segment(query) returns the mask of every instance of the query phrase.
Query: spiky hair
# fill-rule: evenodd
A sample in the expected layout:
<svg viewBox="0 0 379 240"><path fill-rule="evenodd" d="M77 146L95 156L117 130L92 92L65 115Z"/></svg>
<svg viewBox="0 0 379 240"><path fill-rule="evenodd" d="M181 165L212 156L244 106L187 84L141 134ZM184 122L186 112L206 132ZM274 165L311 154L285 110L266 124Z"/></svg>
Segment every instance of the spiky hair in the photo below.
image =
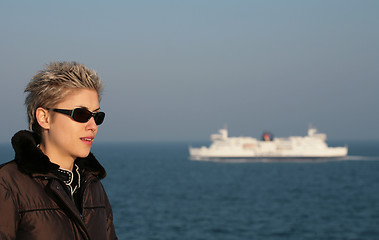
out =
<svg viewBox="0 0 379 240"><path fill-rule="evenodd" d="M92 89L97 91L100 102L103 85L99 77L95 71L89 69L83 65L76 62L56 62L56 61L46 65L45 69L38 71L31 79L24 91L27 95L25 101L27 109L29 125L29 129L39 134L41 133L41 128L36 120L36 116L35 115L37 108L41 107L46 108L51 108L65 99L65 98L72 90L79 89Z"/></svg>

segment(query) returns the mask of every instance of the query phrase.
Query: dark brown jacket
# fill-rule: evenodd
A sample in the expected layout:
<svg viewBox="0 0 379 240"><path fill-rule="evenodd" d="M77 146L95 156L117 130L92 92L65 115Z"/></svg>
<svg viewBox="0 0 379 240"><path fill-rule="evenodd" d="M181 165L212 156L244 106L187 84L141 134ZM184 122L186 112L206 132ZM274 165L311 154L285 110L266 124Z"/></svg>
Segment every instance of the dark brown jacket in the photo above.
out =
<svg viewBox="0 0 379 240"><path fill-rule="evenodd" d="M104 169L91 153L88 157L75 160L81 171L81 186L79 190L79 199L81 199L81 212L76 206L74 202L66 191L64 183L59 180L54 173L60 167L50 162L47 156L43 154L37 146L39 140L37 136L28 131L19 131L12 139L12 144L15 150L15 160L0 166L0 239L25 239L32 240L37 239L42 240L47 239L51 240L58 239L66 240L77 239L89 239L94 240L117 239L114 228L112 210L105 192L100 180L105 177L106 173Z"/></svg>

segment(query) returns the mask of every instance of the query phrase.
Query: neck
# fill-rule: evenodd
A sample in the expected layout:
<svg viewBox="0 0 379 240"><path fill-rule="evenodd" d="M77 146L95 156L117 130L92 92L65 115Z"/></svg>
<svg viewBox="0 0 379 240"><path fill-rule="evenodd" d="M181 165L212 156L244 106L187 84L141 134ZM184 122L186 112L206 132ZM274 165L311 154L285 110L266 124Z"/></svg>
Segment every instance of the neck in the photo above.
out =
<svg viewBox="0 0 379 240"><path fill-rule="evenodd" d="M42 142L41 141L40 147L41 151L48 157L51 162L56 164L60 166L61 169L63 169L71 171L73 170L73 165L75 160L73 157L66 155L66 156L61 153L60 152L60 151L49 147L49 146Z"/></svg>

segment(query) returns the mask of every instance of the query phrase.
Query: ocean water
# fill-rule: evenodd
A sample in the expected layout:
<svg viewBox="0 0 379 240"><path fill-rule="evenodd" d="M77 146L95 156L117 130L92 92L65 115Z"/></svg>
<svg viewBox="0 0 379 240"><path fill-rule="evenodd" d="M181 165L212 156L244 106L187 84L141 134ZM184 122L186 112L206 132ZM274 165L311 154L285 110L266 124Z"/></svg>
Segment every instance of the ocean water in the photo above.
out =
<svg viewBox="0 0 379 240"><path fill-rule="evenodd" d="M340 240L360 239L364 240L379 239L379 141L357 141L347 143L349 147L349 155L346 159L314 161L256 161L244 160L236 162L228 161L193 161L188 158L188 143L181 142L173 143L97 143L93 148L94 153L107 170L108 175L103 182L114 210L114 221L119 239L150 240L168 240L173 239L196 240L241 240L256 239L273 240L280 239L303 240L311 239ZM13 153L9 145L1 145L2 161L13 158ZM329 145L343 145L347 142L333 142Z"/></svg>

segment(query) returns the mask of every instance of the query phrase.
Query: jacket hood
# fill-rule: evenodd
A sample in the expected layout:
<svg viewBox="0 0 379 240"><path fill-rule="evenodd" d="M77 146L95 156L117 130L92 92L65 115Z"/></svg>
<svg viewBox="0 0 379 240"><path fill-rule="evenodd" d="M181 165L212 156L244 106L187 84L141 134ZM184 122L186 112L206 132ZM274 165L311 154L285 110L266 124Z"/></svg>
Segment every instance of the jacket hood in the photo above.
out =
<svg viewBox="0 0 379 240"><path fill-rule="evenodd" d="M33 132L25 130L21 130L15 134L12 138L11 142L13 147L15 151L15 160L17 164L20 171L25 173L29 175L36 174L46 174L54 172L59 169L59 165L52 163L49 159L37 146L41 141L41 139L39 135ZM74 161L79 167L81 169L89 171L96 176L102 180L106 175L106 171L96 159L94 155L91 152L87 157L83 158L78 158Z"/></svg>

